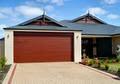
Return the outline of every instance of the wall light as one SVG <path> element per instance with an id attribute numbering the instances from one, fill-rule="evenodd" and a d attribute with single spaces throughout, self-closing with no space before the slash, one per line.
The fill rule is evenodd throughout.
<path id="1" fill-rule="evenodd" d="M 79 37 L 80 36 L 76 36 L 77 40 Z"/>
<path id="2" fill-rule="evenodd" d="M 9 33 L 7 36 L 7 40 L 9 37 Z"/>

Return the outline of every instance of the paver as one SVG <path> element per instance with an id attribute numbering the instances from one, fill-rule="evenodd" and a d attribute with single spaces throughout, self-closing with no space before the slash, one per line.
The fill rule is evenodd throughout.
<path id="1" fill-rule="evenodd" d="M 73 63 L 71 62 L 55 62 L 51 63 L 27 63 L 17 64 L 17 65 L 13 78 L 11 82 L 11 84 L 120 84 L 120 80 L 116 80 L 110 77 L 103 74 L 97 72 L 93 70 L 87 68 L 82 65 Z"/>

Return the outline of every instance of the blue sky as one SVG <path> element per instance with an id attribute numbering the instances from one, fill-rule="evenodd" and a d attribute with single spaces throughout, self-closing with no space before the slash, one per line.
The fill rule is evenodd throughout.
<path id="1" fill-rule="evenodd" d="M 120 0 L 0 0 L 0 37 L 1 39 L 4 35 L 4 32 L 2 28 L 5 27 L 12 26 L 20 23 L 37 16 L 41 15 L 43 13 L 43 9 L 45 9 L 48 16 L 52 17 L 57 20 L 59 21 L 62 20 L 73 19 L 82 15 L 86 14 L 89 9 L 89 11 L 90 13 L 100 18 L 106 22 L 110 24 L 111 24 L 115 25 L 120 26 Z"/>

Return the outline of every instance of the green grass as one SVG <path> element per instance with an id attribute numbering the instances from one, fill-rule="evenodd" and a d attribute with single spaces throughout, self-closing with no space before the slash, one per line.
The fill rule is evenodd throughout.
<path id="1" fill-rule="evenodd" d="M 112 74 L 118 75 L 118 69 L 120 69 L 120 62 L 117 62 L 116 59 L 107 59 L 109 60 L 101 59 L 99 60 L 100 64 L 101 64 L 99 68 L 98 65 L 97 66 L 97 67 L 96 66 L 96 64 L 95 60 L 91 59 L 87 60 L 89 61 L 89 64 L 92 63 L 91 65 L 88 65 L 95 68 L 101 69 L 99 70 L 102 70 Z M 106 67 L 104 66 L 108 65 L 109 67 L 108 71 L 107 69 L 106 71 Z"/>
<path id="2" fill-rule="evenodd" d="M 120 63 L 110 63 L 108 64 L 109 66 L 109 70 L 112 70 L 116 72 L 118 71 L 118 68 L 120 68 Z"/>
<path id="3" fill-rule="evenodd" d="M 109 70 L 107 71 L 111 72 L 116 73 L 120 67 L 120 63 L 108 63 L 107 65 L 109 66 Z M 101 68 L 104 69 L 105 68 L 105 64 L 101 64 Z"/>

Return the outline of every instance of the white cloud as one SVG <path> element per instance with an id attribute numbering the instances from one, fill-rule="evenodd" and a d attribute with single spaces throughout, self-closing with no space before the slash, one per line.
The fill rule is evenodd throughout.
<path id="1" fill-rule="evenodd" d="M 45 8 L 45 10 L 49 12 L 54 10 L 54 7 L 51 5 L 47 5 Z"/>
<path id="2" fill-rule="evenodd" d="M 50 1 L 51 0 L 36 0 L 37 2 L 41 2 L 46 3 Z"/>
<path id="3" fill-rule="evenodd" d="M 13 16 L 14 12 L 13 14 L 13 9 L 11 8 L 6 7 L 6 8 L 1 7 L 0 10 L 0 18 L 7 18 L 9 16 Z"/>
<path id="4" fill-rule="evenodd" d="M 110 4 L 114 4 L 118 2 L 118 0 L 104 0 L 105 3 Z"/>
<path id="5" fill-rule="evenodd" d="M 87 11 L 88 13 L 88 10 L 91 14 L 96 15 L 103 15 L 107 13 L 107 11 L 99 7 L 91 7 L 93 8 L 89 8 Z"/>
<path id="6" fill-rule="evenodd" d="M 52 4 L 50 3 L 58 5 L 59 6 L 64 5 L 64 3 L 65 1 L 69 1 L 70 0 L 35 0 L 38 2 L 47 3 Z"/>
<path id="7" fill-rule="evenodd" d="M 0 10 L 0 17 L 3 18 L 11 18 L 9 17 L 13 18 L 17 17 L 18 13 L 13 9 L 15 8 L 7 7 L 3 7 L 5 8 L 1 7 Z"/>
<path id="8" fill-rule="evenodd" d="M 0 12 L 4 14 L 9 14 L 7 13 L 12 14 L 13 14 L 14 11 L 13 10 L 11 7 L 7 7 L 5 8 L 0 8 Z"/>
<path id="9" fill-rule="evenodd" d="M 120 18 L 120 16 L 115 14 L 110 14 L 106 16 L 110 19 L 116 19 Z"/>
<path id="10" fill-rule="evenodd" d="M 0 14 L 0 19 L 5 18 L 5 15 L 1 13 Z"/>
<path id="11" fill-rule="evenodd" d="M 42 14 L 43 12 L 43 10 L 41 8 L 37 7 L 30 6 L 24 5 L 22 5 L 15 8 L 15 10 L 21 14 L 28 17 L 34 17 Z"/>
<path id="12" fill-rule="evenodd" d="M 8 27 L 4 24 L 0 24 L 0 30 L 6 27 Z"/>
<path id="13" fill-rule="evenodd" d="M 0 24 L 0 38 L 3 38 L 4 37 L 4 33 L 3 28 L 8 27 L 4 24 Z"/>
<path id="14" fill-rule="evenodd" d="M 51 3 L 55 4 L 60 6 L 63 5 L 65 0 L 51 0 Z"/>

